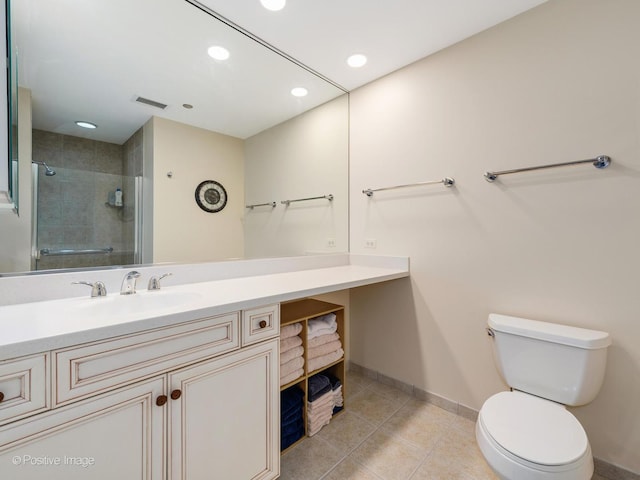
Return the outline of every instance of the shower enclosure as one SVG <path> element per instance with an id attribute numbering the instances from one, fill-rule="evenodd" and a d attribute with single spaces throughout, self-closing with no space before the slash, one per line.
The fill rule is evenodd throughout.
<path id="1" fill-rule="evenodd" d="M 142 130 L 137 131 L 128 141 L 121 145 L 114 144 L 37 130 L 33 130 L 33 150 L 32 159 L 33 193 L 32 270 L 107 266 L 140 263 L 141 257 L 140 241 L 142 184 Z M 118 188 L 122 192 L 121 197 L 115 193 Z"/>

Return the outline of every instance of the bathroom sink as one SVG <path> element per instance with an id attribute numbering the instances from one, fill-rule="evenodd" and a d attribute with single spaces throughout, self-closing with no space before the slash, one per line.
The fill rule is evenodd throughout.
<path id="1" fill-rule="evenodd" d="M 201 298 L 200 294 L 192 292 L 162 290 L 157 291 L 149 291 L 139 292 L 135 294 L 127 295 L 112 294 L 105 297 L 87 298 L 80 299 L 77 306 L 80 310 L 88 312 L 92 311 L 100 315 L 107 315 L 112 316 L 134 314 L 157 313 L 163 310 L 172 310 L 175 308 L 182 307 Z"/>

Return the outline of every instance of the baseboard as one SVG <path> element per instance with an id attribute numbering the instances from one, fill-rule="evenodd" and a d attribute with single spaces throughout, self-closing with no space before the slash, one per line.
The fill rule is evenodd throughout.
<path id="1" fill-rule="evenodd" d="M 380 373 L 376 371 L 349 361 L 347 367 L 348 371 L 354 372 L 383 384 L 395 387 L 402 391 L 419 399 L 435 405 L 439 407 L 473 421 L 477 421 L 478 411 L 474 409 L 449 399 L 427 391 Z M 595 475 L 596 474 L 609 480 L 640 480 L 640 475 L 624 469 L 597 458 L 594 458 Z"/>

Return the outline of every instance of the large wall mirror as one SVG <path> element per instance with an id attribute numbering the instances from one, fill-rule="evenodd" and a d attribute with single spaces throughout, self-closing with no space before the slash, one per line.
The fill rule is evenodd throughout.
<path id="1" fill-rule="evenodd" d="M 348 96 L 345 91 L 219 18 L 204 5 L 192 0 L 12 0 L 10 25 L 17 47 L 18 129 L 20 188 L 20 219 L 0 217 L 0 274 L 148 263 L 221 261 L 230 259 L 342 252 L 348 249 Z M 213 212 L 200 208 L 196 199 L 199 193 L 218 206 L 217 190 L 196 191 L 199 184 L 210 179 L 223 187 L 227 198 L 223 208 Z M 305 88 L 306 96 L 292 95 L 295 88 Z"/>

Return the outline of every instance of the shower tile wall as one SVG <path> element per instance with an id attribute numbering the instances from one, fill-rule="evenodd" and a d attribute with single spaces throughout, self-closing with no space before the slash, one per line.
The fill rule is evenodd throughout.
<path id="1" fill-rule="evenodd" d="M 38 248 L 67 249 L 87 249 L 113 247 L 114 253 L 94 255 L 44 256 L 38 261 L 37 270 L 89 266 L 131 264 L 132 260 L 133 230 L 124 227 L 133 221 L 125 213 L 126 208 L 119 208 L 108 205 L 109 192 L 124 186 L 124 147 L 119 145 L 49 132 L 33 130 L 33 161 L 45 162 L 57 172 L 55 176 L 44 176 L 44 168 L 39 167 L 37 216 L 38 228 Z M 133 195 L 122 195 L 127 208 L 133 199 Z"/>

